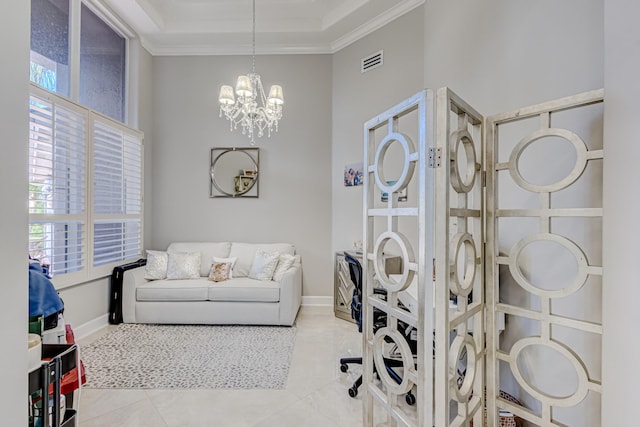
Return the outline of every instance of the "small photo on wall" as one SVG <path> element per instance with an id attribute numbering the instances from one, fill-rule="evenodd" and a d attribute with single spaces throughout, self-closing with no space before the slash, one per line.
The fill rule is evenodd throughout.
<path id="1" fill-rule="evenodd" d="M 346 164 L 344 170 L 344 186 L 358 186 L 363 184 L 364 171 L 364 167 L 362 162 L 358 163 Z"/>

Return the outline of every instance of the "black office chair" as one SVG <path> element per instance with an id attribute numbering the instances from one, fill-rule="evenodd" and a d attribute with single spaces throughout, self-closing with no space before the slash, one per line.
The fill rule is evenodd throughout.
<path id="1" fill-rule="evenodd" d="M 354 288 L 351 305 L 351 316 L 357 323 L 359 332 L 362 332 L 362 267 L 359 261 L 345 252 L 345 260 L 348 264 L 351 281 L 353 282 Z M 400 385 L 402 378 L 391 368 L 398 368 L 403 366 L 402 360 L 393 359 L 384 357 L 385 368 L 390 377 Z M 411 332 L 411 327 L 403 322 L 398 322 L 398 331 L 406 337 L 413 354 L 417 352 L 417 341 L 410 338 Z M 373 326 L 374 334 L 378 329 L 386 326 L 387 317 L 386 313 L 376 308 L 373 308 Z M 350 364 L 357 364 L 362 365 L 362 357 L 340 358 L 340 368 L 341 372 L 347 372 Z M 349 389 L 348 393 L 350 397 L 355 398 L 363 379 L 361 374 Z M 416 403 L 416 397 L 410 390 L 405 396 L 406 401 L 410 406 Z M 374 288 L 374 294 L 378 295 L 382 298 L 386 298 L 387 293 L 386 290 L 379 288 Z M 374 372 L 377 376 L 377 367 L 374 362 Z"/>

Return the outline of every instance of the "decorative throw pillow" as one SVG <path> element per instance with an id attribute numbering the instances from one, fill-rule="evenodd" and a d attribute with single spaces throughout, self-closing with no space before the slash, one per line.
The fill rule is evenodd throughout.
<path id="1" fill-rule="evenodd" d="M 273 276 L 273 280 L 277 282 L 281 281 L 284 274 L 294 263 L 296 258 L 294 255 L 284 254 L 280 254 L 276 269 L 275 270 Z"/>
<path id="2" fill-rule="evenodd" d="M 263 281 L 267 281 L 271 280 L 277 265 L 279 258 L 279 252 L 266 252 L 261 249 L 258 249 L 255 254 L 252 263 L 248 276 L 250 278 L 251 278 Z"/>
<path id="3" fill-rule="evenodd" d="M 176 253 L 169 253 L 168 256 L 167 275 L 167 279 L 192 279 L 200 277 L 200 260 L 201 256 L 199 252 L 190 253 L 184 252 L 180 252 Z"/>
<path id="4" fill-rule="evenodd" d="M 158 280 L 165 279 L 167 274 L 168 258 L 168 252 L 151 250 L 146 251 L 147 258 L 147 262 L 145 268 L 145 274 L 144 278 L 148 280 Z"/>
<path id="5" fill-rule="evenodd" d="M 215 282 L 225 281 L 230 278 L 231 266 L 231 262 L 217 262 L 212 264 L 209 274 L 208 279 Z"/>
<path id="6" fill-rule="evenodd" d="M 237 260 L 237 257 L 223 258 L 214 256 L 213 258 L 213 262 L 216 263 L 229 263 L 231 264 L 228 276 L 228 280 L 233 278 L 233 268 Z"/>

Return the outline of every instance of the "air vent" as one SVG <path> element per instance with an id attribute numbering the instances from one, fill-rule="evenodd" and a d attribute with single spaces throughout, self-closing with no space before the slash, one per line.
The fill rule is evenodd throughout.
<path id="1" fill-rule="evenodd" d="M 382 50 L 366 57 L 361 60 L 361 71 L 362 73 L 366 72 L 383 65 L 383 52 Z"/>

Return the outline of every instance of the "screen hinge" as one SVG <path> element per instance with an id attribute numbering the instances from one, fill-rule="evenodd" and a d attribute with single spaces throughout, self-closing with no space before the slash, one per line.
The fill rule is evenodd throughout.
<path id="1" fill-rule="evenodd" d="M 442 149 L 440 148 L 436 148 L 431 147 L 429 150 L 428 166 L 431 168 L 436 168 L 441 166 Z"/>

